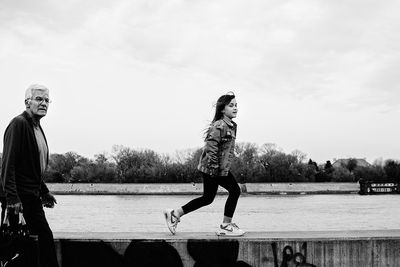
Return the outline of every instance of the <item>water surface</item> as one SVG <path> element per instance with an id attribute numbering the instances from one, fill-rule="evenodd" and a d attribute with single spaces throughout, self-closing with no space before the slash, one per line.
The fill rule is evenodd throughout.
<path id="1" fill-rule="evenodd" d="M 293 195 L 279 196 L 247 195 L 240 198 L 235 215 L 234 220 L 239 226 L 247 231 L 313 231 L 336 230 L 377 230 L 400 229 L 400 195 L 379 195 L 371 196 L 349 195 Z M 181 206 L 197 196 L 142 196 L 62 195 L 56 196 L 58 203 L 54 209 L 46 209 L 46 214 L 53 232 L 167 232 L 162 212 L 166 208 L 173 208 Z M 221 221 L 226 196 L 217 196 L 214 203 L 187 215 L 182 218 L 177 231 L 186 232 L 207 232 L 214 231 Z"/>

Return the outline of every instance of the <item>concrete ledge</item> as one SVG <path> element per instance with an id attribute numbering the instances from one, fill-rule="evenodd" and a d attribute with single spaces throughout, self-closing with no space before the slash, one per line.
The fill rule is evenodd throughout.
<path id="1" fill-rule="evenodd" d="M 203 190 L 203 185 L 202 183 L 164 184 L 91 184 L 75 183 L 77 184 L 70 184 L 48 183 L 49 190 L 56 194 L 69 194 L 122 195 L 185 195 L 202 194 Z M 242 192 L 250 194 L 344 194 L 357 193 L 359 190 L 359 185 L 356 183 L 250 183 L 241 185 Z M 226 190 L 219 188 L 218 194 L 224 194 Z"/>
<path id="2" fill-rule="evenodd" d="M 58 254 L 62 267 L 96 266 L 193 266 L 197 264 L 201 266 L 295 266 L 296 262 L 304 264 L 299 266 L 360 266 L 365 267 L 400 266 L 400 230 L 372 231 L 302 232 L 251 232 L 242 237 L 234 238 L 220 238 L 212 233 L 179 233 L 174 236 L 167 233 L 85 233 L 84 235 L 77 233 L 55 233 L 56 243 Z"/>
<path id="3" fill-rule="evenodd" d="M 400 229 L 393 229 L 391 230 L 381 230 L 339 231 L 296 231 L 274 232 L 247 232 L 244 236 L 231 238 L 227 237 L 219 237 L 213 233 L 207 232 L 179 232 L 175 235 L 173 235 L 168 232 L 89 232 L 82 233 L 72 232 L 58 232 L 54 233 L 54 239 L 64 239 L 81 241 L 88 240 L 102 240 L 113 241 L 138 239 L 155 240 L 166 240 L 173 241 L 193 239 L 204 240 L 255 240 L 262 241 L 291 240 L 303 241 L 310 240 L 360 240 L 383 239 L 400 239 Z"/>

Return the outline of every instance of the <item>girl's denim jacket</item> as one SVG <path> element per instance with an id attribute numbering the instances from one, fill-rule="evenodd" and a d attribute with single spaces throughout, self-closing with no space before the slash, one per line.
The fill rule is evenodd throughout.
<path id="1" fill-rule="evenodd" d="M 212 176 L 227 176 L 230 170 L 231 164 L 234 158 L 234 151 L 237 128 L 237 124 L 225 118 L 216 121 L 211 125 L 206 137 L 205 141 L 205 145 L 203 149 L 197 169 L 202 172 L 208 174 Z"/>

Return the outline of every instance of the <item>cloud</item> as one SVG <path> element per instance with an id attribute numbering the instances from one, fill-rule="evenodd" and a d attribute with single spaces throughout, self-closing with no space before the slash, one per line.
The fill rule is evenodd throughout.
<path id="1" fill-rule="evenodd" d="M 176 118 L 183 119 L 185 114 L 178 106 L 186 110 L 199 110 L 210 103 L 210 98 L 232 89 L 241 97 L 242 117 L 251 119 L 266 111 L 276 116 L 273 122 L 279 126 L 282 120 L 292 121 L 293 109 L 298 116 L 314 115 L 313 121 L 321 121 L 326 116 L 341 122 L 347 114 L 354 116 L 363 111 L 370 116 L 376 113 L 393 113 L 400 109 L 398 101 L 400 92 L 397 71 L 399 67 L 400 20 L 397 13 L 400 3 L 393 0 L 381 2 L 367 0 L 343 1 L 292 0 L 276 1 L 221 1 L 145 0 L 132 1 L 124 0 L 53 1 L 47 0 L 37 2 L 2 0 L 0 5 L 0 68 L 5 83 L 24 89 L 33 79 L 58 88 L 55 96 L 68 99 L 70 94 L 74 95 L 75 113 L 82 119 L 101 111 L 102 105 L 109 97 L 118 100 L 108 115 L 114 124 L 124 124 L 124 119 L 118 115 L 127 113 L 157 115 L 157 109 L 148 109 L 146 100 L 153 99 L 154 106 L 162 106 L 163 102 L 158 99 L 178 100 L 179 105 L 165 109 Z M 61 116 L 70 103 L 60 101 L 54 108 L 55 114 Z M 270 134 L 263 124 L 257 131 L 259 140 Z M 276 127 L 276 135 L 292 134 L 289 128 Z M 122 140 L 130 141 L 132 132 L 122 136 L 123 129 L 116 134 Z M 92 109 L 79 116 L 79 111 L 86 108 L 89 102 Z M 245 122 L 249 130 L 255 127 L 253 121 Z M 301 123 L 308 124 L 309 120 L 291 124 L 301 128 Z M 245 102 L 256 100 L 257 108 Z M 135 118 L 144 124 L 145 119 Z M 194 96 L 200 100 L 193 103 Z M 200 119 L 210 116 L 202 114 Z"/>
<path id="2" fill-rule="evenodd" d="M 392 0 L 384 4 L 373 1 L 332 2 L 326 1 L 284 1 L 276 2 L 254 1 L 247 3 L 236 1 L 203 2 L 195 1 L 130 1 L 122 0 L 111 3 L 107 1 L 79 1 L 71 0 L 62 2 L 44 1 L 34 5 L 29 1 L 4 1 L 0 21 L 6 25 L 1 32 L 4 37 L 0 49 L 0 55 L 19 55 L 37 61 L 42 58 L 59 67 L 72 66 L 71 62 L 92 59 L 88 55 L 120 58 L 125 57 L 126 62 L 140 62 L 146 64 L 161 64 L 168 67 L 202 73 L 223 80 L 229 80 L 248 89 L 277 94 L 285 94 L 300 98 L 309 97 L 321 97 L 330 98 L 338 91 L 343 96 L 342 90 L 351 91 L 348 101 L 357 102 L 361 107 L 365 102 L 365 85 L 371 95 L 384 90 L 389 97 L 397 92 L 390 85 L 397 82 L 395 74 L 379 73 L 388 69 L 385 64 L 393 66 L 399 57 L 397 31 L 400 26 L 395 11 L 399 4 Z"/>

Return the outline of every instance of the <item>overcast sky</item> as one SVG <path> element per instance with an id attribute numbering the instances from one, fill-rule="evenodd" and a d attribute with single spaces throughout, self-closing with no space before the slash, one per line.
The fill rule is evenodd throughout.
<path id="1" fill-rule="evenodd" d="M 238 142 L 275 143 L 287 153 L 298 148 L 317 162 L 349 157 L 365 158 L 372 163 L 376 158 L 400 159 L 399 125 L 400 105 L 400 2 L 392 0 L 380 1 L 359 0 L 345 1 L 261 0 L 257 1 L 143 0 L 90 0 L 38 1 L 0 0 L 0 77 L 1 85 L 0 128 L 1 136 L 12 118 L 24 110 L 24 91 L 31 83 L 40 83 L 49 87 L 52 102 L 47 115 L 42 121 L 52 154 L 71 151 L 89 157 L 105 151 L 110 152 L 114 144 L 140 149 L 145 148 L 173 155 L 177 150 L 202 147 L 202 131 L 213 117 L 213 105 L 218 97 L 228 91 L 234 91 L 238 102 Z"/>

